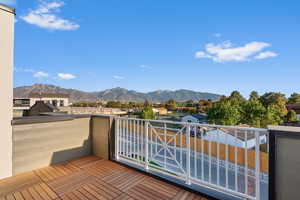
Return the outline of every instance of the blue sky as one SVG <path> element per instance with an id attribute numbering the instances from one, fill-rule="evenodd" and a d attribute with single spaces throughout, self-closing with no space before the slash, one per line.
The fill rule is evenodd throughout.
<path id="1" fill-rule="evenodd" d="M 96 91 L 116 87 L 122 87 L 144 92 L 162 89 L 187 89 L 224 94 L 228 94 L 233 90 L 240 90 L 245 97 L 254 89 L 261 94 L 268 91 L 279 91 L 288 95 L 293 92 L 300 92 L 300 39 L 300 1 L 285 1 L 253 0 L 249 1 L 233 0 L 228 1 L 222 0 L 172 0 L 67 0 L 60 1 L 50 0 L 32 0 L 20 1 L 0 0 L 9 4 L 17 9 L 15 28 L 15 63 L 14 86 L 20 86 L 41 83 L 54 84 L 62 87 L 79 89 L 87 91 Z"/>

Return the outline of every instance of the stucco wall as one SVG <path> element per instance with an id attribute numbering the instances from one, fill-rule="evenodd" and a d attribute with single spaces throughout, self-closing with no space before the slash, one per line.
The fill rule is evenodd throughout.
<path id="1" fill-rule="evenodd" d="M 0 5 L 0 95 L 1 93 L 0 102 L 0 125 L 1 129 L 0 134 L 0 178 L 9 177 L 12 173 L 12 136 L 11 122 L 12 118 L 13 86 L 13 54 L 14 32 L 14 10 L 13 10 L 2 5 Z"/>
<path id="2" fill-rule="evenodd" d="M 58 121 L 43 123 L 39 123 L 36 120 L 35 123 L 14 125 L 13 128 L 13 175 L 58 163 L 66 161 L 75 158 L 81 157 L 92 153 L 92 145 L 90 129 L 90 117 L 82 118 L 77 119 L 67 118 L 62 121 Z"/>

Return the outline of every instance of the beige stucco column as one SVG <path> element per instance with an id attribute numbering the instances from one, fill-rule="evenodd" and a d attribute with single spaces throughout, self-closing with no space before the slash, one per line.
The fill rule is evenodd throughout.
<path id="1" fill-rule="evenodd" d="M 13 78 L 14 40 L 14 23 L 15 13 L 14 9 L 8 7 L 0 4 L 0 178 L 8 177 L 12 175 L 12 129 L 11 122 L 12 118 L 13 88 Z"/>

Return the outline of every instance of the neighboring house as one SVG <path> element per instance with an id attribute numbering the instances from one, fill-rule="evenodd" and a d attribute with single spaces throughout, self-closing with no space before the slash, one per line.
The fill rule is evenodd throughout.
<path id="1" fill-rule="evenodd" d="M 36 101 L 36 102 L 32 107 L 31 106 L 29 110 L 25 110 L 23 114 L 23 116 L 38 116 L 43 113 L 47 113 L 56 112 L 59 110 L 54 106 L 52 104 L 44 103 L 44 101 Z"/>
<path id="2" fill-rule="evenodd" d="M 14 107 L 30 107 L 30 99 L 28 98 L 15 98 L 14 97 L 13 102 Z"/>
<path id="3" fill-rule="evenodd" d="M 255 135 L 253 133 L 247 132 L 238 132 L 237 135 L 237 139 L 235 136 L 234 130 L 228 130 L 216 129 L 210 131 L 203 135 L 203 139 L 205 140 L 222 143 L 222 144 L 226 144 L 238 147 L 250 149 L 255 147 L 256 141 Z M 265 144 L 267 141 L 267 137 L 265 134 L 261 134 L 260 137 L 260 144 Z M 247 141 L 246 138 L 245 133 L 246 135 L 247 133 Z"/>
<path id="4" fill-rule="evenodd" d="M 289 110 L 294 110 L 295 111 L 297 115 L 299 120 L 300 120 L 300 106 L 294 105 L 288 105 L 285 107 Z"/>
<path id="5" fill-rule="evenodd" d="M 46 103 L 46 104 L 50 104 L 56 107 L 64 107 L 69 106 L 69 96 L 68 94 L 52 93 L 30 93 L 28 97 L 29 98 L 14 98 L 13 102 L 15 107 L 17 108 L 28 107 L 28 108 L 32 106 L 38 101 L 42 101 Z"/>
<path id="6" fill-rule="evenodd" d="M 52 93 L 44 93 L 38 94 L 40 93 L 31 93 L 30 95 L 29 93 L 30 103 L 31 106 L 35 104 L 36 101 L 43 101 L 46 103 L 51 104 L 56 107 L 60 107 L 69 106 L 69 96 L 68 94 Z"/>
<path id="7" fill-rule="evenodd" d="M 206 115 L 202 114 L 190 114 L 192 115 L 187 115 L 181 118 L 181 122 L 197 123 L 202 122 L 206 120 Z"/>
<path id="8" fill-rule="evenodd" d="M 158 107 L 160 108 L 154 108 L 152 109 L 154 113 L 157 113 L 161 115 L 165 115 L 169 112 L 168 111 L 167 109 L 163 107 Z"/>

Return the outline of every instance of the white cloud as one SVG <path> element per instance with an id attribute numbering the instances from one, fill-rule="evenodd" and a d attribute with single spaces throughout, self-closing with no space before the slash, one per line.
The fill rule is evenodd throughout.
<path id="1" fill-rule="evenodd" d="M 60 30 L 65 31 L 70 30 L 74 30 L 79 29 L 80 25 L 76 23 L 66 19 L 61 18 L 56 14 L 60 12 L 60 7 L 62 7 L 65 3 L 62 1 L 54 1 L 49 3 L 45 2 L 47 1 L 41 0 L 39 5 L 37 9 L 35 10 L 30 10 L 28 14 L 24 16 L 21 16 L 21 20 L 22 19 L 26 22 L 33 25 L 50 30 Z"/>
<path id="2" fill-rule="evenodd" d="M 214 33 L 213 36 L 219 38 L 222 36 L 221 33 Z"/>
<path id="3" fill-rule="evenodd" d="M 121 80 L 125 78 L 126 77 L 115 75 L 113 77 L 114 79 Z"/>
<path id="4" fill-rule="evenodd" d="M 140 65 L 140 68 L 147 69 L 152 69 L 152 67 L 148 65 Z"/>
<path id="5" fill-rule="evenodd" d="M 8 5 L 15 5 L 16 3 L 16 1 L 14 0 L 0 0 L 0 3 Z"/>
<path id="6" fill-rule="evenodd" d="M 20 68 L 14 67 L 14 71 L 17 72 L 27 72 L 34 73 L 35 71 L 35 70 L 28 68 Z"/>
<path id="7" fill-rule="evenodd" d="M 76 78 L 77 77 L 72 74 L 64 73 L 59 73 L 58 72 L 57 77 L 61 79 L 68 80 Z"/>
<path id="8" fill-rule="evenodd" d="M 266 48 L 272 46 L 268 43 L 262 42 L 256 42 L 256 41 L 248 43 L 243 46 L 234 47 L 234 46 L 230 41 L 226 41 L 219 44 L 210 43 L 206 44 L 205 49 L 204 51 L 200 51 L 196 52 L 195 57 L 196 58 L 205 58 L 212 59 L 213 61 L 222 63 L 225 62 L 234 61 L 239 62 L 248 61 L 255 58 L 257 59 L 256 57 L 252 57 Z M 262 60 L 264 55 L 260 56 Z M 271 56 L 266 56 L 269 57 Z"/>
<path id="9" fill-rule="evenodd" d="M 37 78 L 45 78 L 49 76 L 49 74 L 41 71 L 34 73 L 34 75 L 33 76 Z"/>
<path id="10" fill-rule="evenodd" d="M 274 57 L 278 56 L 278 54 L 274 52 L 270 51 L 264 51 L 266 52 L 261 52 L 259 55 L 255 56 L 255 59 L 263 59 L 267 58 Z"/>

